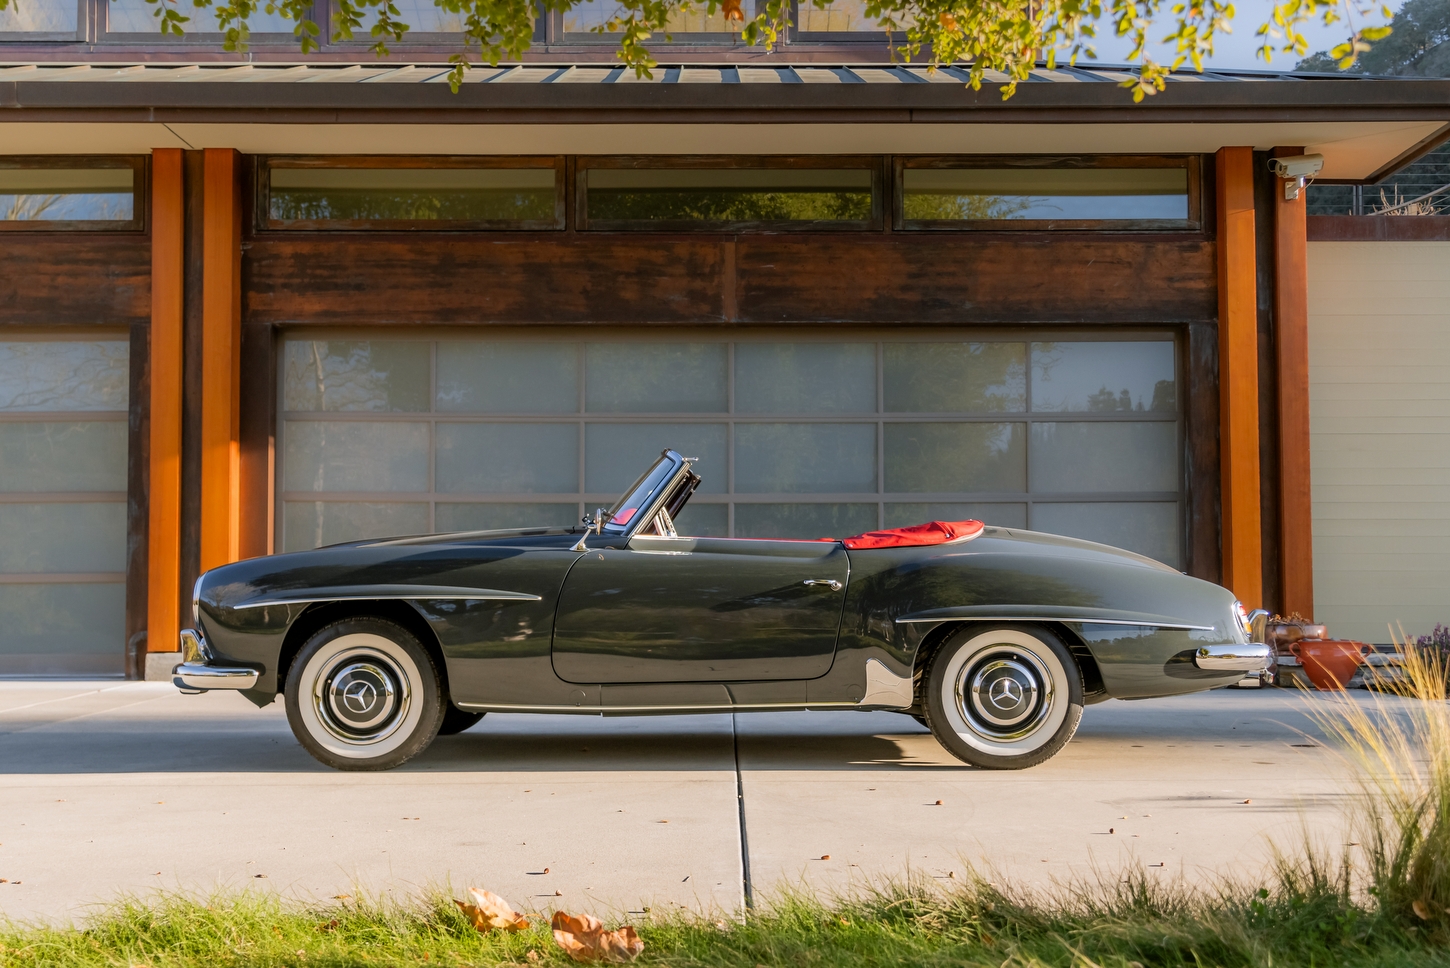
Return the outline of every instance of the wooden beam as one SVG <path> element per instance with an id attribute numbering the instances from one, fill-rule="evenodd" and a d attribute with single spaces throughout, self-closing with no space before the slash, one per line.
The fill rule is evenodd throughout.
<path id="1" fill-rule="evenodd" d="M 1276 180 L 1274 216 L 1274 306 L 1277 376 L 1279 394 L 1280 564 L 1283 588 L 1282 612 L 1312 618 L 1314 609 L 1313 590 L 1311 465 L 1308 323 L 1306 193 L 1302 190 L 1296 200 L 1285 200 L 1281 181 Z M 1301 155 L 1301 148 L 1276 149 L 1276 154 Z"/>
<path id="2" fill-rule="evenodd" d="M 232 149 L 206 149 L 204 159 L 203 225 L 203 292 L 200 564 L 202 571 L 239 559 L 240 373 L 240 307 L 241 231 L 240 156 Z"/>
<path id="3" fill-rule="evenodd" d="M 178 646 L 178 602 L 180 598 L 182 420 L 183 367 L 184 214 L 183 161 L 181 149 L 156 149 L 152 154 L 149 494 L 147 605 L 147 651 L 175 651 Z"/>
<path id="4" fill-rule="evenodd" d="M 1262 553 L 1258 416 L 1257 311 L 1253 154 L 1251 147 L 1225 147 L 1216 156 L 1220 390 L 1221 520 L 1223 551 L 1223 582 L 1249 609 L 1262 605 Z"/>

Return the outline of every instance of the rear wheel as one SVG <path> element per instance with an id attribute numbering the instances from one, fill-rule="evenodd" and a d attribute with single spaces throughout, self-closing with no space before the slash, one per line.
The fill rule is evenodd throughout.
<path id="1" fill-rule="evenodd" d="M 975 766 L 991 769 L 1022 769 L 1048 760 L 1071 739 L 1081 719 L 1083 704 L 1082 676 L 1069 650 L 1048 630 L 1039 626 L 1017 625 L 986 629 L 971 626 L 949 639 L 931 659 L 927 673 L 924 718 L 938 741 L 957 758 Z"/>
<path id="2" fill-rule="evenodd" d="M 444 716 L 438 735 L 444 736 L 457 734 L 467 730 L 481 721 L 485 714 L 484 712 L 473 712 L 460 709 L 450 703 Z"/>
<path id="3" fill-rule="evenodd" d="M 395 768 L 424 750 L 436 736 L 443 721 L 446 707 L 440 675 L 430 655 L 412 634 L 395 623 L 377 618 L 357 618 L 336 622 L 318 631 L 307 641 L 291 665 L 285 688 L 286 711 L 294 734 L 306 750 L 322 763 L 340 770 L 373 771 Z"/>

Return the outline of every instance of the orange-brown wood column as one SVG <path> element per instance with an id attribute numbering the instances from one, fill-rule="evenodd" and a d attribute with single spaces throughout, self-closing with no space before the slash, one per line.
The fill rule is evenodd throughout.
<path id="1" fill-rule="evenodd" d="M 1313 618 L 1312 510 L 1309 387 L 1306 192 L 1300 191 L 1298 199 L 1285 200 L 1282 183 L 1275 186 L 1274 265 L 1275 289 L 1274 306 L 1279 423 L 1280 549 L 1284 615 L 1297 612 L 1306 618 Z M 1275 154 L 1300 155 L 1302 148 L 1276 149 Z"/>
<path id="2" fill-rule="evenodd" d="M 204 157 L 202 312 L 202 368 L 200 548 L 200 566 L 203 571 L 239 558 L 240 370 L 240 302 L 241 238 L 240 155 L 231 149 L 206 149 Z"/>
<path id="3" fill-rule="evenodd" d="M 184 236 L 183 158 L 181 149 L 157 149 L 152 152 L 151 219 L 150 420 L 149 456 L 147 650 L 155 652 L 175 651 L 178 647 L 180 586 L 182 455 Z"/>
<path id="4" fill-rule="evenodd" d="M 1219 323 L 1221 494 L 1223 582 L 1250 610 L 1262 606 L 1262 547 L 1260 501 L 1257 304 L 1253 152 L 1249 146 L 1220 148 L 1216 156 Z"/>

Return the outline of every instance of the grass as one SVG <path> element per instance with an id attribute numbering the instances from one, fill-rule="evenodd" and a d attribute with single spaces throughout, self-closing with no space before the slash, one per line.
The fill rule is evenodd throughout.
<path id="1" fill-rule="evenodd" d="M 1058 966 L 1116 968 L 1167 966 L 1450 966 L 1450 951 L 1423 932 L 1351 897 L 1344 868 L 1327 871 L 1308 864 L 1280 866 L 1271 888 L 1206 892 L 1162 885 L 1139 873 L 1115 884 L 1083 886 L 1036 899 L 973 880 L 948 893 L 929 886 L 894 886 L 830 903 L 789 895 L 741 922 L 676 915 L 635 920 L 646 946 L 640 965 L 796 968 L 867 966 Z M 518 934 L 477 934 L 443 895 L 410 907 L 366 903 L 314 908 L 291 907 L 268 895 L 240 895 L 207 903 L 179 897 L 127 902 L 97 917 L 84 929 L 0 927 L 0 963 L 9 968 L 100 966 L 175 968 L 242 966 L 384 966 L 570 965 L 542 925 Z"/>
<path id="2" fill-rule="evenodd" d="M 890 885 L 829 902 L 798 894 L 782 896 L 738 921 L 675 914 L 635 919 L 646 950 L 637 964 L 708 968 L 874 968 L 880 966 L 1127 968 L 1450 966 L 1450 709 L 1444 651 L 1405 645 L 1404 676 L 1363 701 L 1316 702 L 1314 714 L 1345 757 L 1357 788 L 1349 808 L 1361 853 L 1332 859 L 1308 842 L 1297 856 L 1281 856 L 1264 886 L 1225 885 L 1211 891 L 1130 871 L 1118 878 L 1030 894 L 971 878 L 946 891 L 928 881 Z M 537 915 L 531 931 L 480 936 L 443 894 L 404 905 L 374 900 L 323 906 L 288 904 L 271 895 L 243 894 L 202 901 L 181 896 L 126 900 L 91 919 L 83 929 L 0 924 L 0 968 L 223 968 L 571 965 Z"/>

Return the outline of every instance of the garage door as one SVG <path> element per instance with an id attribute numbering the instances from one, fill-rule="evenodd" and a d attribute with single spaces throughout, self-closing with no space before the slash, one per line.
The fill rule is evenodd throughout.
<path id="1" fill-rule="evenodd" d="M 123 672 L 126 521 L 128 346 L 124 339 L 0 340 L 0 675 L 119 675 Z"/>
<path id="2" fill-rule="evenodd" d="M 994 525 L 1058 532 L 1116 544 L 1181 566 L 1181 433 L 1173 336 L 937 333 L 821 339 L 788 334 L 732 339 L 696 332 L 543 340 L 537 336 L 424 339 L 289 338 L 280 360 L 279 546 L 291 551 L 364 536 L 575 523 L 586 509 L 608 504 L 664 446 L 698 457 L 704 482 L 679 522 L 682 533 L 746 537 L 838 536 L 936 518 L 981 518 Z"/>

